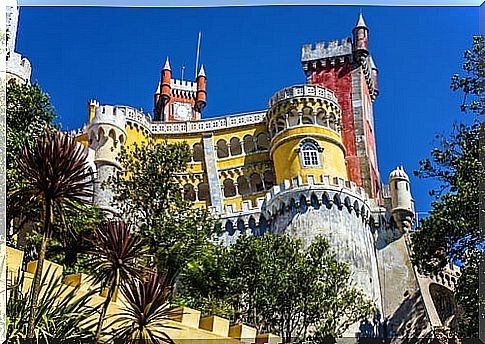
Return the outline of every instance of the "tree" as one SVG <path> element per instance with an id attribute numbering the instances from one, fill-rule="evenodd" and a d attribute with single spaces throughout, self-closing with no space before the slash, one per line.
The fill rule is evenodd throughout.
<path id="1" fill-rule="evenodd" d="M 177 174 L 185 172 L 190 151 L 186 143 L 169 144 L 165 142 L 158 144 L 149 142 L 141 145 L 136 144 L 122 149 L 119 158 L 122 169 L 121 173 L 111 178 L 108 184 L 114 192 L 114 204 L 124 216 L 137 225 L 139 232 L 147 244 L 152 255 L 158 271 L 165 274 L 169 284 L 173 284 L 179 272 L 186 267 L 189 262 L 195 259 L 208 243 L 207 239 L 211 238 L 216 232 L 214 221 L 207 210 L 193 207 L 192 203 L 184 199 L 180 183 L 176 179 Z"/>
<path id="2" fill-rule="evenodd" d="M 476 263 L 476 257 L 483 253 L 483 237 L 481 237 L 478 211 L 480 194 L 478 183 L 484 176 L 483 163 L 480 159 L 480 149 L 479 139 L 480 131 L 485 128 L 478 120 L 478 115 L 484 114 L 482 94 L 484 90 L 484 49 L 485 37 L 476 35 L 473 40 L 473 50 L 465 52 L 463 68 L 465 73 L 462 77 L 457 74 L 452 77 L 451 90 L 456 91 L 461 90 L 464 94 L 464 100 L 460 107 L 463 112 L 469 114 L 473 120 L 472 124 L 455 124 L 449 137 L 438 135 L 438 144 L 431 152 L 431 157 L 421 161 L 419 170 L 414 174 L 422 178 L 433 178 L 440 182 L 439 187 L 429 193 L 435 198 L 428 217 L 422 220 L 412 237 L 413 261 L 422 273 L 435 273 L 442 269 L 450 260 L 464 262 L 465 266 L 459 279 L 455 297 L 465 310 L 462 321 L 458 329 L 461 335 L 466 336 L 478 337 L 478 315 L 479 300 L 478 291 L 478 269 L 473 268 Z"/>
<path id="3" fill-rule="evenodd" d="M 167 325 L 166 321 L 170 319 L 173 314 L 170 303 L 171 291 L 169 286 L 167 285 L 165 277 L 157 274 L 149 274 L 145 279 L 134 279 L 126 281 L 121 285 L 121 290 L 126 299 L 127 303 L 120 313 L 116 314 L 117 319 L 112 323 L 118 328 L 114 331 L 112 340 L 123 340 L 123 343 L 138 343 L 142 342 L 153 343 L 174 343 L 164 331 L 167 328 L 175 328 Z"/>
<path id="4" fill-rule="evenodd" d="M 46 253 L 48 240 L 51 236 L 54 229 L 55 214 L 62 218 L 66 209 L 74 209 L 88 203 L 92 199 L 91 184 L 91 173 L 87 167 L 87 151 L 70 136 L 56 132 L 46 132 L 36 140 L 32 148 L 26 144 L 17 162 L 18 168 L 22 183 L 8 195 L 14 209 L 25 209 L 25 206 L 36 207 L 40 206 L 42 210 L 42 237 L 37 266 L 33 282 L 33 293 L 31 301 L 31 308 L 29 319 L 28 338 L 32 338 L 34 333 L 34 317 L 36 313 L 37 301 L 40 290 L 41 276 Z"/>
<path id="5" fill-rule="evenodd" d="M 320 237 L 305 250 L 300 240 L 286 235 L 277 235 L 267 234 L 262 237 L 242 236 L 229 248 L 215 248 L 217 265 L 210 260 L 203 260 L 199 271 L 206 273 L 208 278 L 204 279 L 200 278 L 201 274 L 185 273 L 182 279 L 182 291 L 188 299 L 203 303 L 208 299 L 223 301 L 232 305 L 235 312 L 233 320 L 254 326 L 260 333 L 271 332 L 280 335 L 286 343 L 293 339 L 312 340 L 316 336 L 340 337 L 351 324 L 371 316 L 375 310 L 373 303 L 365 297 L 362 292 L 350 286 L 350 272 L 347 264 L 337 261 L 326 240 Z"/>
<path id="6" fill-rule="evenodd" d="M 109 305 L 112 300 L 115 293 L 120 284 L 129 280 L 141 278 L 143 273 L 142 261 L 145 257 L 145 250 L 142 242 L 137 234 L 132 233 L 130 225 L 124 222 L 118 221 L 110 221 L 101 225 L 95 233 L 92 243 L 93 247 L 90 253 L 93 258 L 90 264 L 92 271 L 96 271 L 93 281 L 96 283 L 100 283 L 102 288 L 108 288 L 106 299 L 101 310 L 95 336 L 95 342 L 99 341 L 104 321 Z"/>
<path id="7" fill-rule="evenodd" d="M 16 165 L 16 161 L 26 143 L 30 146 L 34 144 L 35 138 L 41 135 L 45 129 L 54 127 L 53 121 L 57 119 L 47 94 L 43 92 L 38 84 L 29 85 L 21 84 L 17 84 L 13 78 L 7 83 L 6 122 L 7 127 L 6 134 L 6 172 L 7 192 L 17 188 L 21 182 L 19 172 Z M 19 221 L 13 233 L 9 231 L 8 242 L 13 243 L 12 234 L 17 232 L 22 225 L 24 221 L 37 220 L 39 213 L 38 208 L 30 208 L 28 209 L 23 209 L 22 216 L 23 221 Z M 20 215 L 10 210 L 11 204 L 7 203 L 10 211 L 7 211 L 8 223 L 11 223 L 12 216 Z"/>

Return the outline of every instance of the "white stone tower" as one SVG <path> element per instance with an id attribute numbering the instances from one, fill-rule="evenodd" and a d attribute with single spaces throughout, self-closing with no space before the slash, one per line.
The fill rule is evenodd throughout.
<path id="1" fill-rule="evenodd" d="M 94 203 L 102 209 L 112 213 L 116 210 L 112 206 L 113 195 L 111 190 L 104 185 L 107 179 L 122 168 L 117 160 L 117 158 L 122 146 L 126 142 L 127 136 L 126 127 L 126 116 L 118 108 L 108 105 L 99 106 L 97 101 L 91 100 L 88 105 L 90 112 L 93 116 L 87 129 L 88 131 L 89 148 L 95 151 L 94 159 L 97 175 L 95 185 L 95 192 Z"/>
<path id="2" fill-rule="evenodd" d="M 7 43 L 6 72 L 7 76 L 7 80 L 14 79 L 19 83 L 25 83 L 30 84 L 31 72 L 32 69 L 30 61 L 16 52 L 16 37 L 17 33 L 19 12 L 18 5 L 16 0 L 6 0 L 6 27 L 8 36 Z"/>
<path id="3" fill-rule="evenodd" d="M 414 202 L 412 198 L 410 189 L 409 178 L 402 166 L 400 166 L 390 173 L 389 180 L 391 199 L 391 210 L 392 216 L 398 227 L 402 231 L 408 231 L 411 227 L 414 220 Z"/>

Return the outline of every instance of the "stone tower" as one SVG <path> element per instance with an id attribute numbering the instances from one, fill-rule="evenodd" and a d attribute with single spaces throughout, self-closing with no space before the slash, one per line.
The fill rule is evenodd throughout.
<path id="1" fill-rule="evenodd" d="M 89 115 L 90 121 L 87 128 L 89 148 L 94 151 L 94 161 L 96 168 L 96 174 L 94 199 L 94 203 L 102 209 L 112 213 L 116 210 L 112 207 L 113 196 L 112 192 L 105 184 L 109 178 L 122 168 L 116 158 L 127 139 L 126 124 L 126 116 L 117 107 L 106 105 L 100 106 L 97 101 L 92 100 L 88 103 Z"/>
<path id="2" fill-rule="evenodd" d="M 345 38 L 340 43 L 336 40 L 302 46 L 302 63 L 307 79 L 307 83 L 321 85 L 335 92 L 342 110 L 342 138 L 347 151 L 346 158 L 347 167 L 350 180 L 363 187 L 370 196 L 375 199 L 381 197 L 381 189 L 376 154 L 373 107 L 373 103 L 378 94 L 377 85 L 377 69 L 369 51 L 369 31 L 361 14 L 353 31 L 353 43 L 351 38 Z"/>

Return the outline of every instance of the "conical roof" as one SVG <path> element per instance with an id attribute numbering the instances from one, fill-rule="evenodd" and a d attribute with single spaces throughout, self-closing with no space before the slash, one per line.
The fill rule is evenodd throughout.
<path id="1" fill-rule="evenodd" d="M 167 70 L 171 71 L 170 63 L 169 61 L 169 57 L 167 56 L 165 64 L 163 68 L 163 70 Z"/>
<path id="2" fill-rule="evenodd" d="M 197 76 L 199 77 L 200 76 L 206 77 L 205 71 L 204 69 L 204 65 L 202 64 L 198 74 Z"/>
<path id="3" fill-rule="evenodd" d="M 367 28 L 367 27 L 364 20 L 362 13 L 360 13 L 359 16 L 358 20 L 355 27 L 353 28 Z"/>

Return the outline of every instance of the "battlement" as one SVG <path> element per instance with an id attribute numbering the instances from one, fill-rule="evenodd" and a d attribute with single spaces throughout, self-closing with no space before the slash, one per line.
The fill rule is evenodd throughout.
<path id="1" fill-rule="evenodd" d="M 120 130 L 125 131 L 126 117 L 123 112 L 120 112 L 117 106 L 107 105 L 102 105 L 97 107 L 95 111 L 95 115 L 91 123 L 91 126 L 96 125 L 113 125 L 119 128 Z"/>
<path id="2" fill-rule="evenodd" d="M 197 83 L 191 81 L 185 80 L 171 79 L 171 88 L 174 90 L 188 91 L 195 92 L 197 91 Z"/>
<path id="3" fill-rule="evenodd" d="M 277 92 L 270 98 L 269 105 L 270 109 L 272 107 L 280 101 L 296 97 L 318 97 L 334 102 L 338 107 L 338 98 L 334 92 L 322 86 L 318 85 L 313 85 L 306 84 L 302 85 L 296 85 L 285 88 Z"/>
<path id="4" fill-rule="evenodd" d="M 7 75 L 10 75 L 24 82 L 30 83 L 31 73 L 32 69 L 30 61 L 25 57 L 18 53 L 14 52 L 9 52 L 8 57 L 6 61 L 6 69 Z"/>
<path id="5" fill-rule="evenodd" d="M 353 51 L 352 42 L 351 38 L 345 38 L 341 40 L 340 45 L 338 40 L 331 40 L 327 42 L 318 42 L 314 44 L 306 44 L 302 46 L 302 52 L 301 61 L 305 62 L 340 56 L 351 55 Z"/>

